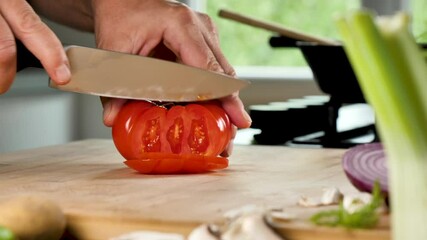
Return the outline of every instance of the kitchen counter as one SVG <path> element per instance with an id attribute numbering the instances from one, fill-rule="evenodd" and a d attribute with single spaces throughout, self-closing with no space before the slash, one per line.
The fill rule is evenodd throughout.
<path id="1" fill-rule="evenodd" d="M 174 175 L 141 175 L 123 165 L 123 160 L 110 140 L 86 140 L 61 145 L 8 153 L 0 155 L 0 200 L 23 194 L 33 194 L 45 196 L 52 199 L 60 205 L 66 214 L 70 233 L 78 239 L 106 239 L 135 230 L 149 230 L 180 233 L 186 235 L 200 224 L 222 221 L 223 214 L 229 210 L 252 204 L 269 208 L 281 208 L 297 216 L 299 220 L 277 225 L 278 231 L 289 239 L 365 239 L 389 239 L 389 231 L 387 226 L 372 230 L 349 231 L 337 228 L 315 227 L 305 220 L 312 214 L 325 208 L 305 208 L 296 204 L 301 196 L 320 197 L 323 189 L 329 187 L 337 187 L 344 193 L 356 193 L 356 189 L 350 185 L 341 168 L 341 158 L 346 150 L 340 149 L 314 149 L 292 148 L 280 146 L 235 146 L 233 154 L 230 158 L 230 166 L 226 170 L 204 174 Z"/>

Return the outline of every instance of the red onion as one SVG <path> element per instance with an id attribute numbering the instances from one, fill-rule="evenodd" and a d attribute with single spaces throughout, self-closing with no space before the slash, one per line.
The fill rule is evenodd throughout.
<path id="1" fill-rule="evenodd" d="M 381 143 L 372 143 L 368 144 L 359 145 L 350 149 L 343 155 L 342 166 L 349 180 L 355 187 L 361 191 L 371 193 L 375 182 L 378 181 L 380 185 L 381 190 L 386 197 L 388 196 L 388 188 L 387 167 L 385 154 Z"/>

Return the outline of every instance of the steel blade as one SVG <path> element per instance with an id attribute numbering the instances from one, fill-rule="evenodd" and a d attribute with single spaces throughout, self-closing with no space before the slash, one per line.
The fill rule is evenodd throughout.
<path id="1" fill-rule="evenodd" d="M 227 96 L 241 89 L 249 84 L 249 82 L 224 75 L 181 64 L 153 58 L 77 46 L 70 46 L 66 48 L 66 52 L 69 59 L 72 77 L 70 82 L 65 85 L 57 85 L 51 80 L 48 86 L 62 90 L 108 97 L 132 99 L 140 99 L 158 101 L 163 101 L 186 102 L 215 99 Z"/>

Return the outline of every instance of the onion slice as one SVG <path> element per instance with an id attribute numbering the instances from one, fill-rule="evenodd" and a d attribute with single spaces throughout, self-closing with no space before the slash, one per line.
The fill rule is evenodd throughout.
<path id="1" fill-rule="evenodd" d="M 342 161 L 342 166 L 346 175 L 350 181 L 358 190 L 371 193 L 375 182 L 378 182 L 381 190 L 385 197 L 388 197 L 388 184 L 387 163 L 385 153 L 381 143 L 371 143 L 369 144 L 363 144 L 349 149 L 344 155 Z"/>

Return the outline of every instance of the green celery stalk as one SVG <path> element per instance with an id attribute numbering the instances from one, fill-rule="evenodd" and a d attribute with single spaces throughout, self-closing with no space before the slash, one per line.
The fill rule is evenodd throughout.
<path id="1" fill-rule="evenodd" d="M 392 236 L 394 240 L 421 239 L 427 239 L 427 97 L 427 66 L 425 62 L 423 53 L 408 30 L 409 17 L 402 13 L 389 17 L 384 17 L 375 21 L 373 14 L 363 10 L 359 10 L 337 20 L 337 26 L 343 38 L 344 46 L 346 52 L 354 69 L 363 92 L 367 100 L 375 110 L 377 117 L 377 124 L 386 152 L 388 160 L 391 209 L 392 213 Z"/>

